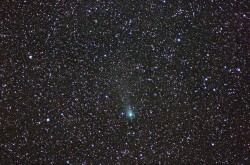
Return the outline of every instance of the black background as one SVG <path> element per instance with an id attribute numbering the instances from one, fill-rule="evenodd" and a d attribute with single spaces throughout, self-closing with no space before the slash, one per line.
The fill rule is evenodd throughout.
<path id="1" fill-rule="evenodd" d="M 0 82 L 1 93 L 0 98 L 0 164 L 49 164 L 112 163 L 133 164 L 137 163 L 194 164 L 247 164 L 249 160 L 250 141 L 249 116 L 249 25 L 250 18 L 248 1 L 218 1 L 214 0 L 206 1 L 139 1 L 134 0 L 124 1 L 84 1 L 19 1 L 15 2 L 3 0 L 0 4 L 1 27 Z M 132 106 L 136 115 L 135 119 L 127 119 L 124 115 L 128 106 Z"/>

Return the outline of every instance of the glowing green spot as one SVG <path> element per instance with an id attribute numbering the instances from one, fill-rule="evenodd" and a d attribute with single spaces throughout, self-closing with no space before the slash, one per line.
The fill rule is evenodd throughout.
<path id="1" fill-rule="evenodd" d="M 133 119 L 135 118 L 135 114 L 132 108 L 130 107 L 128 107 L 126 115 L 128 117 L 126 118 Z"/>

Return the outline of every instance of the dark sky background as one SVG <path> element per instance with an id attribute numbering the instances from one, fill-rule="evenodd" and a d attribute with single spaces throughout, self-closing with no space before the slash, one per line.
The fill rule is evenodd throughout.
<path id="1" fill-rule="evenodd" d="M 168 164 L 246 164 L 250 162 L 250 121 L 249 103 L 250 89 L 249 84 L 250 30 L 250 6 L 248 0 L 234 1 L 205 0 L 188 2 L 183 0 L 129 0 L 125 1 L 119 0 L 88 0 L 69 1 L 59 0 L 51 2 L 47 1 L 21 1 L 1 0 L 0 5 L 0 111 L 0 164 L 83 164 L 96 163 L 107 164 L 163 163 Z"/>

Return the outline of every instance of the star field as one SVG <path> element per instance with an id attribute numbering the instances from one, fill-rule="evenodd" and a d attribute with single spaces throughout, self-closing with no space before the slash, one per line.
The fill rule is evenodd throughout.
<path id="1" fill-rule="evenodd" d="M 238 1 L 234 0 L 222 1 L 213 0 L 188 2 L 181 0 L 132 0 L 124 1 L 106 0 L 38 1 L 17 1 L 3 0 L 0 4 L 1 53 L 0 58 L 0 164 L 148 164 L 248 164 L 250 160 L 250 114 L 249 59 L 250 55 L 249 38 L 250 17 L 249 2 L 245 0 Z"/>

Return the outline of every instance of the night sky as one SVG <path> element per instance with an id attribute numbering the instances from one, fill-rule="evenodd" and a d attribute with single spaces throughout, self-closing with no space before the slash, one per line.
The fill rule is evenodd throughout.
<path id="1" fill-rule="evenodd" d="M 0 158 L 0 165 L 25 164 L 103 164 L 161 164 L 248 164 L 250 160 L 250 67 L 250 5 L 248 0 L 229 0 L 225 1 L 213 0 L 196 0 L 189 2 L 182 0 L 87 0 L 69 1 L 59 0 L 51 2 L 34 0 L 30 1 L 24 0 L 20 1 L 2 0 L 0 4 Z"/>

